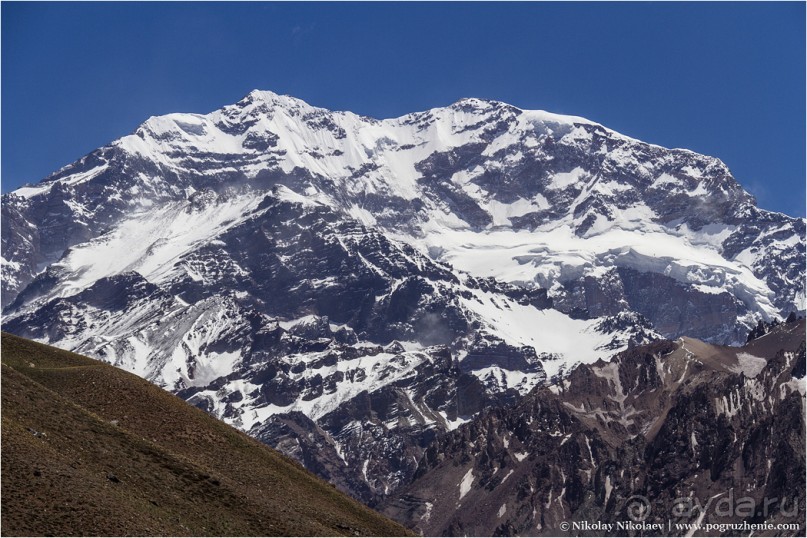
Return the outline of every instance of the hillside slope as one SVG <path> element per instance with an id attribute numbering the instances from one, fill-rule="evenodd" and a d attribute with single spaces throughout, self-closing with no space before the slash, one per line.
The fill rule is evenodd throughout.
<path id="1" fill-rule="evenodd" d="M 335 490 L 289 459 L 136 376 L 94 360 L 10 335 L 2 334 L 2 531 L 3 535 L 371 535 L 406 535 L 406 530 Z"/>

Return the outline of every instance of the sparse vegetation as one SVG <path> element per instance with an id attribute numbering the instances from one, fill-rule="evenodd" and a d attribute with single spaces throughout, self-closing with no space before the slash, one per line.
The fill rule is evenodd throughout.
<path id="1" fill-rule="evenodd" d="M 289 459 L 140 378 L 95 360 L 3 333 L 2 338 L 2 535 L 216 535 L 220 536 L 273 535 L 379 535 L 405 535 L 409 531 L 337 491 Z"/>

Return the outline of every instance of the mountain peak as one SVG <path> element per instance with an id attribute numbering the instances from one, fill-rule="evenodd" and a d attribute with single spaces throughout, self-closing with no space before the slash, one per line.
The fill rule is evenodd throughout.
<path id="1" fill-rule="evenodd" d="M 463 97 L 451 105 L 452 108 L 469 106 L 483 109 L 504 106 L 511 106 L 506 103 L 500 101 L 475 97 Z"/>
<path id="2" fill-rule="evenodd" d="M 247 107 L 251 105 L 262 104 L 266 104 L 272 106 L 282 106 L 292 108 L 316 108 L 301 99 L 285 94 L 279 94 L 269 90 L 253 89 L 235 105 L 243 107 Z"/>
<path id="3" fill-rule="evenodd" d="M 659 267 L 648 258 L 693 256 L 709 286 L 732 290 L 743 298 L 735 319 L 742 327 L 752 322 L 751 310 L 767 317 L 804 306 L 801 284 L 791 279 L 766 279 L 769 268 L 762 250 L 780 253 L 796 266 L 804 251 L 788 253 L 787 247 L 804 243 L 800 237 L 779 241 L 778 235 L 791 235 L 793 223 L 785 218 L 776 232 L 752 247 L 753 235 L 743 222 L 757 213 L 744 211 L 753 201 L 718 160 L 693 153 L 665 149 L 628 138 L 584 118 L 523 109 L 495 100 L 466 96 L 450 106 L 387 120 L 372 120 L 351 114 L 333 113 L 290 96 L 256 88 L 236 103 L 207 114 L 170 114 L 149 118 L 139 129 L 50 176 L 46 182 L 16 190 L 17 195 L 47 206 L 50 196 L 68 198 L 65 222 L 81 221 L 91 228 L 103 221 L 125 218 L 131 205 L 186 201 L 186 192 L 246 187 L 259 193 L 281 183 L 300 196 L 318 196 L 328 207 L 391 233 L 410 233 L 429 238 L 461 230 L 473 245 L 491 231 L 532 232 L 530 248 L 506 248 L 513 265 L 508 269 L 490 267 L 488 275 L 550 287 L 557 278 L 552 264 L 568 265 L 568 275 L 595 274 L 611 262 L 611 249 L 641 245 L 639 257 L 620 254 L 619 263 L 641 271 Z M 577 238 L 602 238 L 576 248 L 554 242 L 561 234 L 540 236 L 556 229 Z M 21 291 L 36 275 L 39 262 L 31 258 L 26 274 L 7 291 L 7 298 Z M 688 262 L 666 272 L 685 286 L 697 279 Z M 76 230 L 52 249 L 54 257 L 90 232 Z M 703 262 L 700 245 L 728 257 L 723 261 Z M 454 253 L 470 273 L 478 268 L 473 255 Z M 648 244 L 649 235 L 672 236 L 671 242 Z M 681 233 L 692 234 L 690 245 L 680 243 Z M 636 233 L 630 240 L 613 235 L 622 232 Z M 535 256 L 534 248 L 548 248 L 546 255 Z M 738 265 L 736 270 L 725 270 L 725 262 Z M 423 249 L 440 246 L 429 239 Z M 676 321 L 670 334 L 681 331 Z M 706 226 L 715 233 L 699 233 Z M 733 340 L 733 332 L 720 337 Z"/>
<path id="4" fill-rule="evenodd" d="M 671 339 L 684 335 L 721 344 L 742 341 L 757 322 L 804 309 L 805 222 L 757 210 L 728 170 L 713 158 L 638 142 L 585 119 L 517 108 L 500 102 L 470 97 L 449 106 L 380 121 L 314 107 L 292 97 L 256 89 L 236 103 L 204 115 L 170 114 L 150 119 L 135 133 L 97 150 L 38 185 L 14 191 L 26 201 L 3 197 L 2 269 L 4 329 L 94 356 L 150 379 L 218 417 L 327 470 L 334 484 L 367 501 L 380 500 L 413 479 L 432 433 L 456 429 L 478 412 L 568 374 L 579 363 L 592 363 L 661 336 Z M 600 385 L 623 377 L 600 362 Z"/>

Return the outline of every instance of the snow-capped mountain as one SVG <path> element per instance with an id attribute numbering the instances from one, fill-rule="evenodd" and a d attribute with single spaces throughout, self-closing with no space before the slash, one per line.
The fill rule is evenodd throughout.
<path id="1" fill-rule="evenodd" d="M 5 330 L 100 358 L 147 378 L 295 456 L 358 497 L 373 502 L 412 480 L 424 448 L 439 432 L 455 428 L 486 407 L 511 400 L 580 363 L 591 363 L 653 338 L 689 335 L 717 343 L 738 343 L 756 322 L 804 310 L 805 221 L 759 209 L 718 159 L 646 144 L 581 118 L 524 110 L 493 101 L 466 98 L 450 106 L 383 121 L 317 108 L 290 97 L 256 90 L 237 103 L 208 114 L 172 114 L 148 119 L 140 128 L 32 185 L 2 196 L 2 273 Z"/>

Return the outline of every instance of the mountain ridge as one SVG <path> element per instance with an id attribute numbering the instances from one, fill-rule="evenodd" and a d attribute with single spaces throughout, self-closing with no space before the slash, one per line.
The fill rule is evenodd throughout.
<path id="1" fill-rule="evenodd" d="M 51 175 L 43 185 L 23 188 L 2 197 L 3 329 L 96 357 L 156 382 L 209 412 L 338 476 L 340 486 L 366 502 L 377 502 L 412 480 L 425 447 L 436 434 L 455 429 L 484 409 L 514 400 L 574 369 L 658 338 L 687 335 L 717 343 L 741 343 L 757 322 L 804 311 L 805 221 L 758 209 L 720 160 L 684 150 L 669 150 L 620 135 L 591 122 L 474 99 L 385 121 L 311 107 L 300 100 L 253 95 L 206 115 L 172 114 L 150 118 L 134 131 Z M 306 429 L 315 433 L 320 447 L 306 440 Z"/>
<path id="2" fill-rule="evenodd" d="M 537 388 L 514 405 L 489 409 L 428 447 L 411 484 L 384 501 L 383 512 L 430 536 L 566 535 L 571 521 L 607 524 L 587 530 L 600 535 L 631 535 L 616 522 L 656 525 L 646 535 L 691 535 L 689 523 L 739 525 L 725 531 L 740 536 L 743 523 L 785 523 L 781 530 L 767 529 L 771 535 L 798 535 L 804 516 L 805 321 L 794 319 L 768 328 L 761 340 L 752 339 L 742 348 L 715 346 L 690 338 L 657 342 L 620 353 L 610 361 L 578 366 L 562 383 Z M 721 497 L 727 503 L 751 503 L 753 510 L 718 509 Z M 636 516 L 636 501 L 643 512 Z"/>

